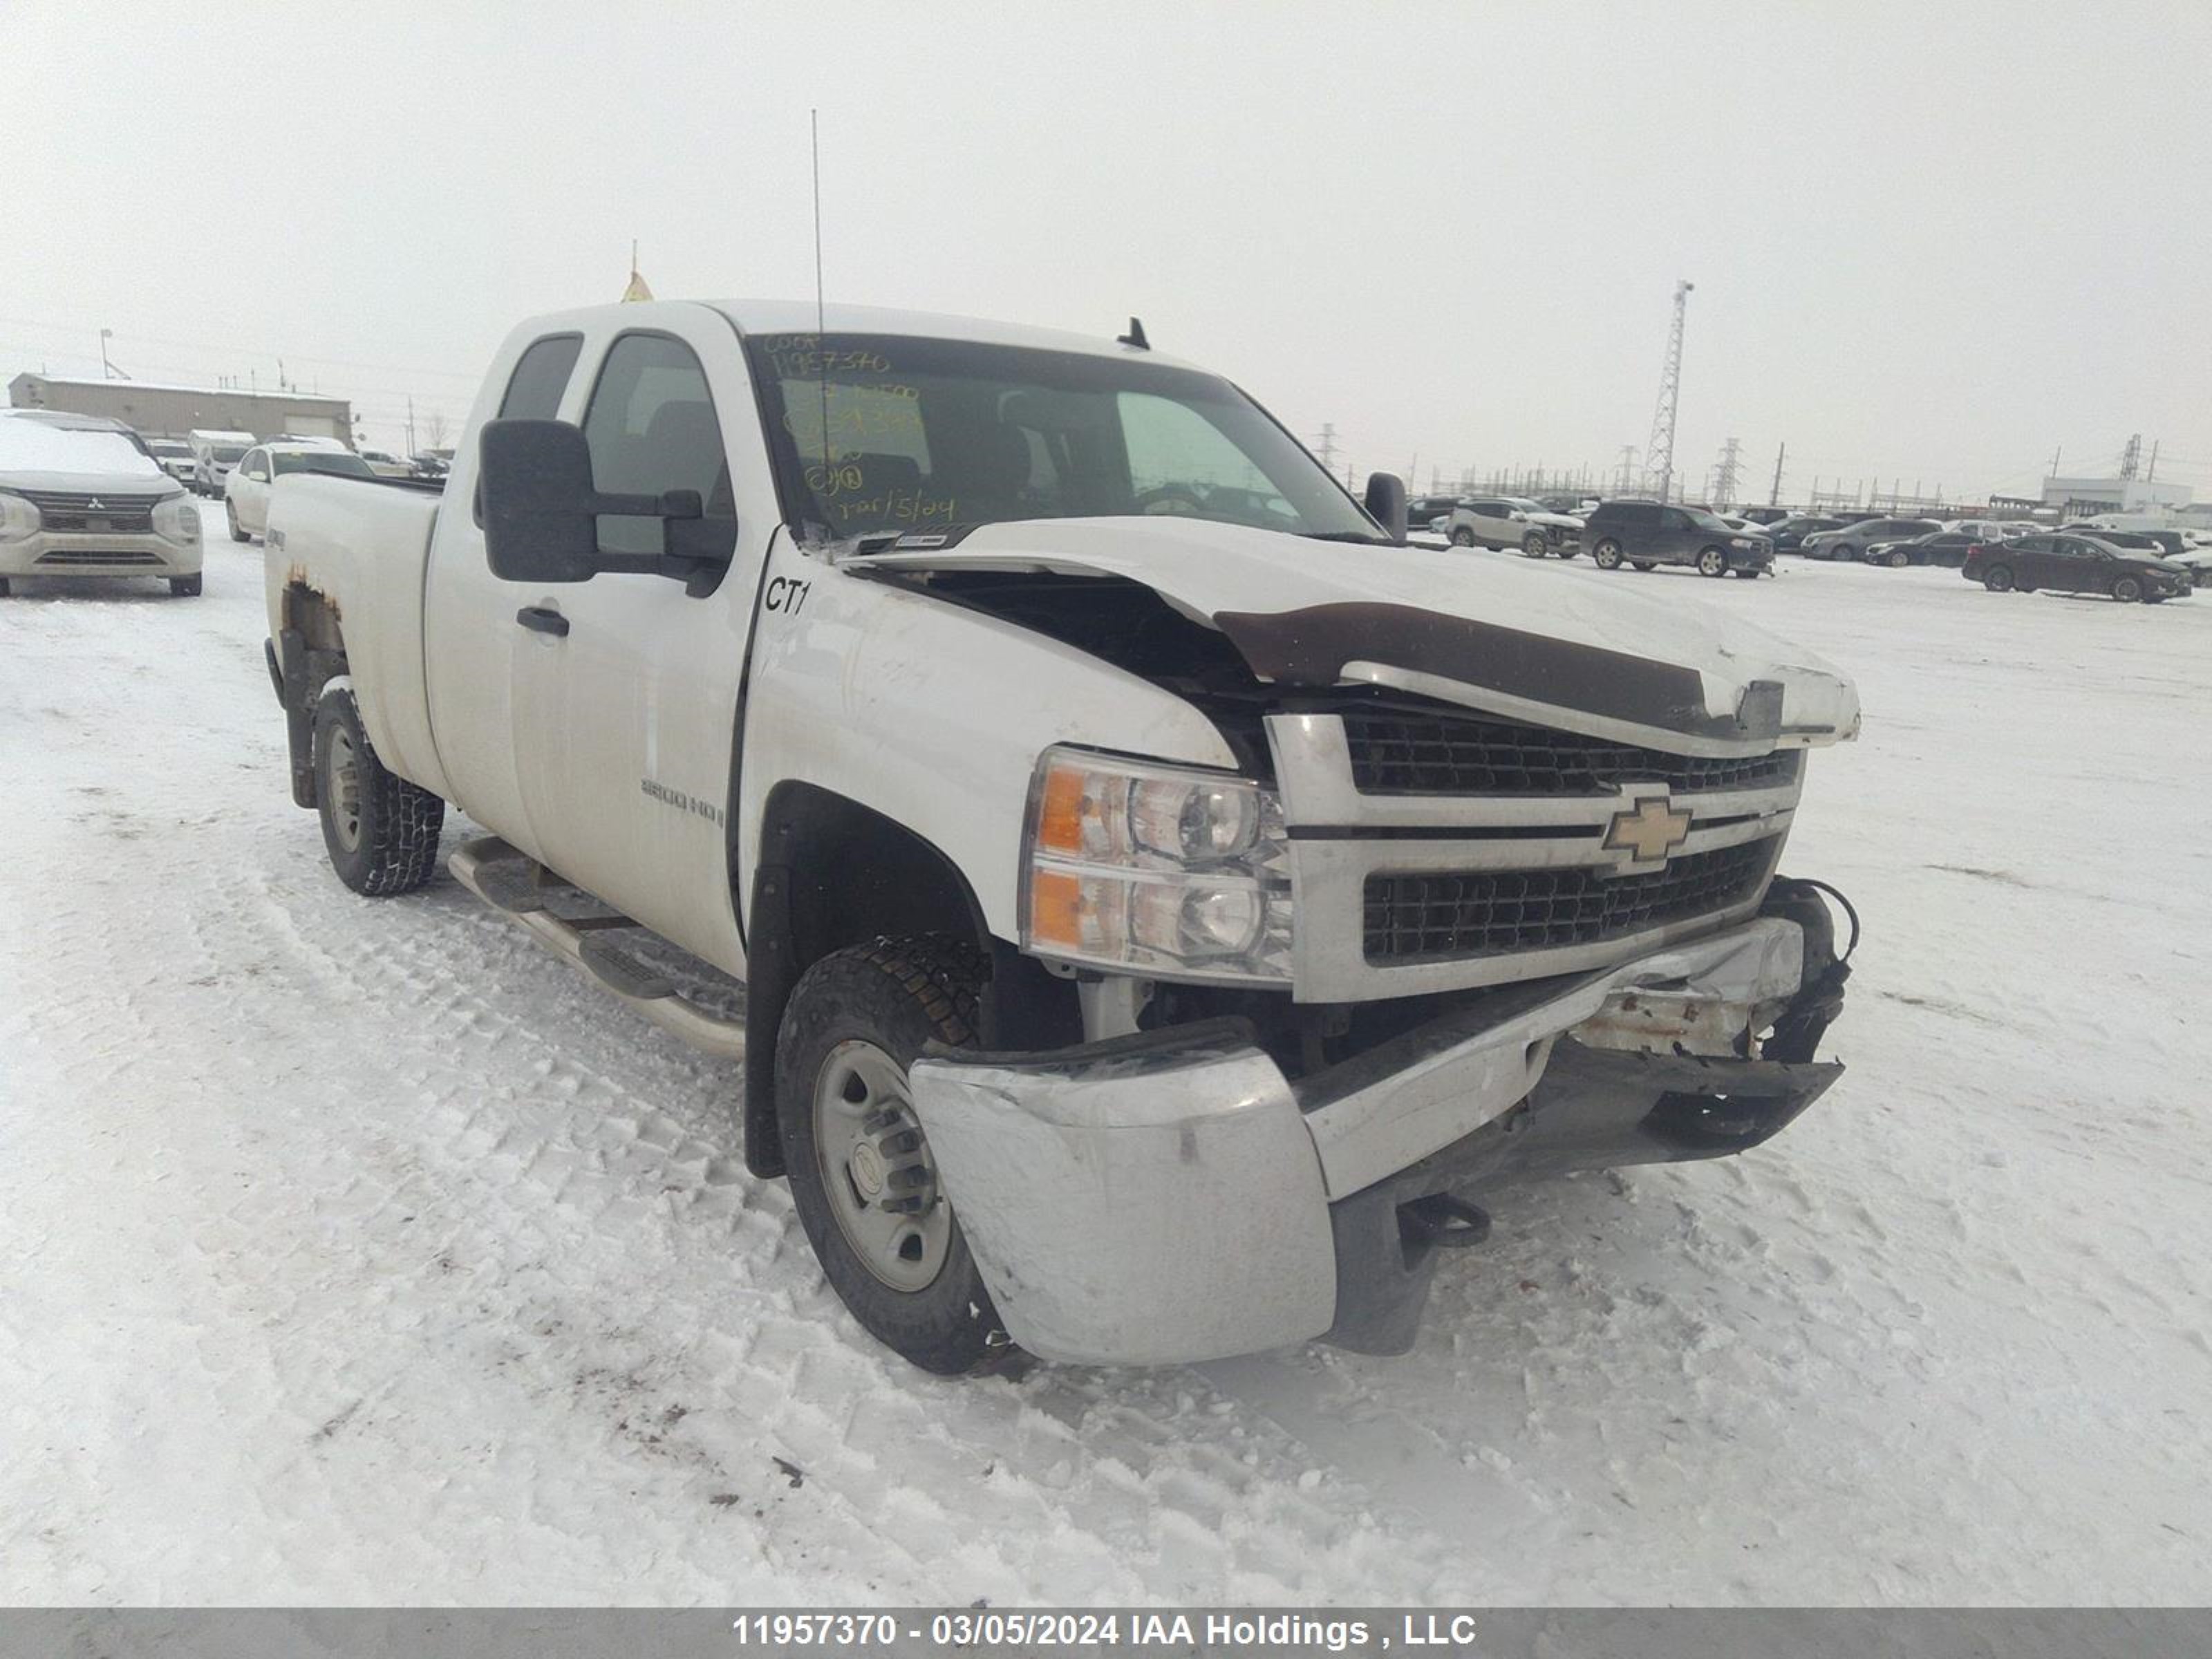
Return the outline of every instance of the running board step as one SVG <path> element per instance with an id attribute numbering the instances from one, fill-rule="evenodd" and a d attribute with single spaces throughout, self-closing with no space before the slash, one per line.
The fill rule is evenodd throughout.
<path id="1" fill-rule="evenodd" d="M 537 863 L 499 837 L 488 836 L 465 842 L 450 855 L 447 866 L 458 882 L 489 906 L 509 917 L 538 941 L 644 1017 L 702 1051 L 723 1059 L 742 1059 L 745 1049 L 745 1026 L 680 996 L 671 981 L 599 936 L 606 932 L 639 927 L 627 917 L 610 915 L 564 919 L 546 908 L 545 896 L 554 890 L 581 891 L 557 880 L 549 883 Z"/>

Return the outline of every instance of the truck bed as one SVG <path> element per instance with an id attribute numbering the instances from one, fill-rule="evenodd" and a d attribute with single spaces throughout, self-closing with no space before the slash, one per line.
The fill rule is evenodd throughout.
<path id="1" fill-rule="evenodd" d="M 429 727 L 424 660 L 424 592 L 429 550 L 444 489 L 416 481 L 300 473 L 283 478 L 272 494 L 264 555 L 264 580 L 272 639 L 286 628 L 288 594 L 319 597 L 339 617 L 356 699 L 370 741 L 388 769 L 434 793 L 450 795 Z"/>

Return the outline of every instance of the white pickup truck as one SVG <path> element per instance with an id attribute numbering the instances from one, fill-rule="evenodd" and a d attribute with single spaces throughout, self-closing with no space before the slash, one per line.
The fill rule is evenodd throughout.
<path id="1" fill-rule="evenodd" d="M 452 853 L 453 874 L 647 1018 L 744 1065 L 738 1110 L 750 1169 L 784 1176 L 827 1277 L 867 1331 L 933 1371 L 978 1370 L 1013 1348 L 1074 1363 L 1192 1361 L 1318 1339 L 1382 1353 L 1411 1343 L 1439 1250 L 1480 1241 L 1492 1192 L 1537 1174 L 1733 1152 L 1771 1136 L 1838 1075 L 1814 1049 L 1840 1004 L 1843 969 L 1819 885 L 1776 877 L 1812 750 L 1856 735 L 1856 691 L 1817 659 L 1753 629 L 1569 576 L 1407 548 L 1402 483 L 1379 474 L 1358 501 L 1231 383 L 1145 346 L 899 312 L 736 302 L 623 304 L 531 320 L 499 352 L 444 487 L 296 474 L 273 489 L 265 545 L 270 672 L 289 724 L 294 799 L 316 810 L 339 877 L 364 895 L 403 893 L 432 878 L 447 802 L 494 833 Z"/>

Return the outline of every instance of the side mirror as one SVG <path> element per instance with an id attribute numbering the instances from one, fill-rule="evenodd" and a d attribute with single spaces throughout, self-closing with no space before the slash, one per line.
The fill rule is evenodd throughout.
<path id="1" fill-rule="evenodd" d="M 1408 513 L 1407 493 L 1404 482 L 1395 475 L 1379 472 L 1370 474 L 1366 487 L 1364 503 L 1368 513 L 1396 544 L 1406 544 L 1408 532 Z"/>
<path id="2" fill-rule="evenodd" d="M 588 442 L 581 428 L 556 420 L 495 419 L 484 423 L 479 439 L 479 488 L 488 563 L 501 580 L 537 583 L 579 583 L 603 572 L 696 576 L 700 567 L 726 565 L 734 550 L 733 520 L 710 527 L 702 523 L 702 502 L 697 490 L 672 490 L 658 495 L 602 493 L 596 489 Z M 604 553 L 598 544 L 598 520 L 602 514 L 662 519 L 665 551 L 659 555 Z"/>

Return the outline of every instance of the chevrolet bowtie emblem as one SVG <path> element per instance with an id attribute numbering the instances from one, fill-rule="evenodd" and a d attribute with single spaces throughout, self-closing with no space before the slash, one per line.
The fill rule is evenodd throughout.
<path id="1" fill-rule="evenodd" d="M 1692 823 L 1690 813 L 1674 810 L 1667 797 L 1656 795 L 1642 798 L 1632 808 L 1616 814 L 1611 821 L 1603 844 L 1607 850 L 1629 853 L 1637 862 L 1654 862 L 1661 860 L 1687 840 Z"/>

